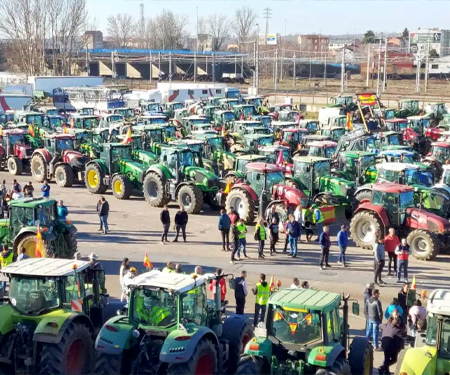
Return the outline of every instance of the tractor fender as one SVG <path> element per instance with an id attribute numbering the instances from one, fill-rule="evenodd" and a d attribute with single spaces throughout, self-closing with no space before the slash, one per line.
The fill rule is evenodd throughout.
<path id="1" fill-rule="evenodd" d="M 3 304 L 5 305 L 0 305 L 0 345 L 2 344 L 2 340 L 5 335 L 14 330 L 14 325 L 12 320 L 12 316 L 14 312 L 14 310 L 11 304 Z"/>
<path id="2" fill-rule="evenodd" d="M 171 178 L 171 175 L 168 169 L 164 165 L 160 164 L 155 164 L 151 166 L 150 166 L 145 173 L 145 175 L 146 175 L 151 172 L 153 172 L 160 176 L 164 184 L 165 183 Z"/>
<path id="3" fill-rule="evenodd" d="M 43 318 L 39 323 L 34 332 L 33 341 L 54 344 L 58 344 L 61 340 L 66 330 L 72 322 L 78 322 L 88 327 L 92 333 L 94 332 L 94 328 L 90 319 L 83 313 L 78 313 L 68 312 L 65 310 L 60 310 L 59 314 L 52 313 L 51 315 L 45 316 Z"/>
<path id="4" fill-rule="evenodd" d="M 287 208 L 288 208 L 288 202 L 285 200 L 274 200 L 270 202 L 266 209 L 266 212 L 270 212 L 271 207 L 279 204 L 281 204 Z"/>
<path id="5" fill-rule="evenodd" d="M 115 316 L 107 321 L 100 330 L 95 341 L 95 350 L 110 355 L 118 355 L 134 346 L 138 343 L 138 338 L 133 337 L 133 332 L 136 328 L 125 316 Z"/>
<path id="6" fill-rule="evenodd" d="M 357 213 L 361 211 L 368 211 L 375 212 L 381 220 L 385 228 L 390 226 L 390 223 L 389 218 L 387 212 L 385 208 L 371 203 L 364 203 L 359 205 L 355 212 L 356 213 Z"/>
<path id="7" fill-rule="evenodd" d="M 345 348 L 339 343 L 337 343 L 333 346 L 323 346 L 317 347 L 312 349 L 307 358 L 307 362 L 312 365 L 322 367 L 331 367 L 339 356 L 343 355 L 345 358 Z M 326 357 L 326 361 L 323 361 L 316 358 L 316 356 Z"/>
<path id="8" fill-rule="evenodd" d="M 41 155 L 48 164 L 51 161 L 52 157 L 52 156 L 48 150 L 44 148 L 39 148 L 41 149 L 37 149 L 33 152 L 32 157 L 33 157 L 37 154 Z"/>
<path id="9" fill-rule="evenodd" d="M 106 164 L 103 160 L 99 159 L 93 159 L 86 164 L 85 168 L 87 169 L 88 167 L 89 166 L 94 164 L 98 166 L 105 176 L 109 174 L 109 170 Z"/>
<path id="10" fill-rule="evenodd" d="M 181 329 L 172 331 L 165 340 L 160 353 L 160 361 L 164 363 L 173 364 L 185 363 L 193 356 L 194 351 L 201 339 L 206 338 L 212 341 L 212 342 L 217 348 L 218 344 L 218 340 L 216 334 L 209 328 L 204 326 L 194 327 L 194 333 L 189 333 L 185 330 Z M 176 338 L 182 336 L 191 336 L 189 340 L 176 341 Z M 178 348 L 175 352 L 170 350 L 174 348 Z"/>
<path id="11" fill-rule="evenodd" d="M 178 193 L 178 192 L 182 186 L 191 185 L 195 185 L 195 182 L 193 181 L 187 181 L 183 182 L 179 184 L 178 185 L 175 190 L 175 197 L 177 197 Z"/>
<path id="12" fill-rule="evenodd" d="M 231 191 L 234 190 L 238 189 L 246 191 L 255 202 L 259 201 L 259 198 L 255 192 L 251 187 L 250 185 L 241 183 L 234 185 L 231 189 Z"/>
<path id="13" fill-rule="evenodd" d="M 69 233 L 72 234 L 76 234 L 78 231 L 76 227 L 72 224 L 67 222 L 68 221 L 59 221 L 60 225 L 64 228 L 64 231 Z"/>
<path id="14" fill-rule="evenodd" d="M 372 189 L 372 186 L 370 185 L 365 185 L 358 187 L 355 191 L 354 195 L 356 195 L 358 193 L 362 191 L 370 191 L 371 193 Z"/>

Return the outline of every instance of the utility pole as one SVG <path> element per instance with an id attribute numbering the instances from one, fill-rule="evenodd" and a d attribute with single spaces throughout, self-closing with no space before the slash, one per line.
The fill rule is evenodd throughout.
<path id="1" fill-rule="evenodd" d="M 427 93 L 428 86 L 428 82 L 429 66 L 429 61 L 430 47 L 430 43 L 428 40 L 427 47 L 426 63 L 425 68 L 425 93 Z"/>
<path id="2" fill-rule="evenodd" d="M 384 63 L 383 88 L 382 92 L 384 93 L 386 89 L 387 71 L 387 35 L 385 35 L 385 44 L 384 59 Z"/>
<path id="3" fill-rule="evenodd" d="M 198 6 L 196 6 L 196 25 L 197 41 L 196 46 L 197 52 L 199 49 L 199 31 L 198 14 Z"/>
<path id="4" fill-rule="evenodd" d="M 276 49 L 275 54 L 275 70 L 274 74 L 275 78 L 275 91 L 277 91 L 278 81 L 278 49 Z"/>
<path id="5" fill-rule="evenodd" d="M 215 76 L 215 55 L 213 51 L 212 56 L 213 63 L 212 66 L 212 81 L 214 84 L 216 79 Z"/>
<path id="6" fill-rule="evenodd" d="M 265 44 L 267 44 L 267 37 L 269 33 L 269 19 L 271 18 L 272 14 L 272 10 L 269 8 L 265 8 L 263 13 L 264 17 L 266 20 L 265 38 Z"/>
<path id="7" fill-rule="evenodd" d="M 381 61 L 381 39 L 380 37 L 379 44 L 378 60 L 377 75 L 377 96 L 381 95 L 380 94 L 380 79 Z"/>
<path id="8" fill-rule="evenodd" d="M 194 82 L 196 82 L 197 74 L 197 52 L 198 51 L 194 52 Z"/>
<path id="9" fill-rule="evenodd" d="M 255 67 L 256 85 L 256 93 L 254 94 L 258 95 L 259 89 L 259 24 L 256 24 L 257 28 L 256 50 L 256 60 Z"/>
<path id="10" fill-rule="evenodd" d="M 345 67 L 345 46 L 342 50 L 342 55 L 341 72 L 341 94 L 345 93 L 344 92 L 344 85 Z"/>
<path id="11" fill-rule="evenodd" d="M 366 76 L 366 87 L 370 86 L 369 85 L 369 79 L 370 55 L 371 44 L 367 44 L 368 50 L 367 56 L 367 60 L 366 71 L 367 69 Z"/>
<path id="12" fill-rule="evenodd" d="M 151 50 L 149 56 L 150 64 L 149 62 L 150 68 L 150 75 L 149 79 L 151 85 L 152 82 L 152 69 L 153 71 L 152 66 L 152 53 Z"/>
<path id="13" fill-rule="evenodd" d="M 293 85 L 295 88 L 296 84 L 296 56 L 294 52 L 293 61 Z"/>
<path id="14" fill-rule="evenodd" d="M 419 93 L 420 91 L 420 72 L 421 62 L 420 49 L 417 56 L 417 61 L 416 78 L 416 93 Z"/>
<path id="15" fill-rule="evenodd" d="M 170 51 L 169 54 L 169 82 L 172 82 L 172 55 Z"/>
<path id="16" fill-rule="evenodd" d="M 255 67 L 253 73 L 253 84 L 252 86 L 255 90 L 256 88 L 256 53 L 257 45 L 257 41 L 255 41 L 254 44 L 254 65 Z"/>
<path id="17" fill-rule="evenodd" d="M 326 87 L 327 81 L 327 53 L 325 50 L 324 57 L 324 84 Z"/>

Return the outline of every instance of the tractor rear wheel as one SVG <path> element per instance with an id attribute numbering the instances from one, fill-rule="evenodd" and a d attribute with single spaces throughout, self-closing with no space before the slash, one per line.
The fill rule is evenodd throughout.
<path id="1" fill-rule="evenodd" d="M 112 181 L 112 191 L 115 198 L 120 199 L 129 199 L 131 195 L 132 191 L 132 184 L 130 180 L 127 176 L 123 175 L 115 175 Z"/>
<path id="2" fill-rule="evenodd" d="M 110 355 L 102 353 L 97 352 L 97 356 L 95 366 L 94 375 L 116 375 L 121 374 L 128 373 L 125 368 L 124 363 L 124 358 L 123 354 L 119 355 Z"/>
<path id="3" fill-rule="evenodd" d="M 21 236 L 20 238 L 15 241 L 13 249 L 14 254 L 18 255 L 23 247 L 26 249 L 26 255 L 27 255 L 31 258 L 37 257 L 36 256 L 36 247 L 37 235 L 34 233 L 25 233 L 27 234 Z M 44 242 L 44 250 L 43 248 L 44 254 L 41 255 L 44 257 L 46 256 L 47 248 L 46 244 L 48 243 Z"/>
<path id="4" fill-rule="evenodd" d="M 188 214 L 198 214 L 201 210 L 203 206 L 204 201 L 204 197 L 202 192 L 198 186 L 192 185 L 183 185 L 178 191 L 177 196 L 177 200 L 179 204 L 184 206 L 185 210 Z"/>
<path id="5" fill-rule="evenodd" d="M 356 193 L 353 199 L 352 204 L 353 211 L 355 211 L 359 205 L 360 204 L 366 202 L 371 202 L 372 200 L 372 195 L 371 191 L 367 190 L 363 190 Z"/>
<path id="6" fill-rule="evenodd" d="M 338 375 L 352 375 L 352 373 L 349 365 L 345 358 L 337 358 L 333 364 L 330 369 L 331 373 Z M 320 374 L 322 369 L 317 372 Z"/>
<path id="7" fill-rule="evenodd" d="M 86 325 L 78 322 L 72 322 L 65 331 L 60 342 L 56 345 L 43 343 L 39 366 L 40 371 L 39 374 L 46 375 L 50 374 L 54 375 L 61 374 L 73 375 L 90 374 L 92 370 L 94 358 L 93 353 L 93 344 L 92 333 Z"/>
<path id="8" fill-rule="evenodd" d="M 70 187 L 73 185 L 74 181 L 74 174 L 72 168 L 67 164 L 62 164 L 58 166 L 57 167 L 54 174 L 57 185 L 61 187 Z"/>
<path id="9" fill-rule="evenodd" d="M 246 191 L 242 189 L 234 189 L 236 190 L 231 190 L 229 194 L 227 195 L 225 205 L 227 212 L 232 208 L 236 210 L 239 213 L 239 217 L 244 220 L 245 224 L 252 224 L 255 219 L 255 203 Z"/>
<path id="10" fill-rule="evenodd" d="M 373 361 L 373 348 L 370 342 L 364 337 L 355 337 L 352 341 L 349 352 L 348 359 L 350 366 L 352 374 L 368 375 L 372 375 Z"/>
<path id="11" fill-rule="evenodd" d="M 226 333 L 224 331 L 224 337 L 228 339 L 229 345 L 229 356 L 227 366 L 227 373 L 234 374 L 237 368 L 239 361 L 241 355 L 242 355 L 247 344 L 254 336 L 253 328 L 248 319 L 242 326 L 241 324 L 239 331 L 235 328 Z M 225 323 L 228 330 L 232 327 L 233 319 L 233 315 L 227 319 Z M 227 323 L 228 320 L 230 320 L 228 324 Z"/>
<path id="12" fill-rule="evenodd" d="M 425 230 L 417 229 L 408 234 L 407 242 L 410 246 L 411 252 L 414 257 L 420 260 L 431 260 L 437 257 L 440 251 L 440 244 L 438 238 L 434 234 Z"/>
<path id="13" fill-rule="evenodd" d="M 172 365 L 167 369 L 167 375 L 214 375 L 218 373 L 218 363 L 215 345 L 209 339 L 203 338 L 198 343 L 190 359 L 184 363 Z"/>
<path id="14" fill-rule="evenodd" d="M 64 234 L 64 238 L 67 248 L 66 252 L 62 254 L 60 253 L 56 255 L 60 258 L 73 259 L 73 258 L 77 250 L 77 240 L 75 235 L 71 233 L 68 232 Z"/>
<path id="15" fill-rule="evenodd" d="M 21 160 L 17 157 L 15 156 L 13 156 L 9 158 L 7 162 L 7 166 L 10 173 L 10 174 L 15 175 L 21 175 L 23 171 L 23 164 Z"/>
<path id="16" fill-rule="evenodd" d="M 360 211 L 355 214 L 350 223 L 350 229 L 351 235 L 356 245 L 364 249 L 371 249 L 373 244 L 375 241 L 375 234 L 377 230 L 380 230 L 383 236 L 383 227 L 380 222 L 376 214 L 372 212 L 368 211 Z"/>
<path id="17" fill-rule="evenodd" d="M 159 175 L 153 172 L 149 172 L 146 176 L 143 183 L 143 192 L 145 199 L 147 203 L 154 207 L 162 207 L 170 201 L 170 198 L 167 194 L 166 184 L 162 180 Z"/>
<path id="18" fill-rule="evenodd" d="M 91 164 L 86 167 L 85 176 L 85 183 L 87 188 L 89 192 L 96 194 L 102 194 L 106 192 L 109 187 L 103 183 L 102 174 L 101 168 L 96 164 Z"/>
<path id="19" fill-rule="evenodd" d="M 31 171 L 32 175 L 35 180 L 35 181 L 40 183 L 44 181 L 47 177 L 47 163 L 43 157 L 43 156 L 39 154 L 34 154 L 31 160 Z"/>
<path id="20" fill-rule="evenodd" d="M 262 366 L 261 362 L 257 357 L 249 356 L 242 356 L 238 364 L 237 369 L 235 374 L 238 375 L 258 375 L 262 373 Z"/>

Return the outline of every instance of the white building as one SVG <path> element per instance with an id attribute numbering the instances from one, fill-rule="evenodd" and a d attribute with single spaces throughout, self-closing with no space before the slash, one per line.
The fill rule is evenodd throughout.
<path id="1" fill-rule="evenodd" d="M 414 32 L 410 32 L 409 39 L 409 50 L 411 53 L 423 55 L 428 51 L 428 47 L 430 50 L 434 49 L 438 53 L 441 58 L 450 54 L 450 30 L 440 30 L 435 28 L 433 29 L 420 29 Z"/>
<path id="2" fill-rule="evenodd" d="M 101 31 L 95 30 L 91 30 L 93 31 L 87 31 L 85 32 L 86 44 L 88 49 L 102 49 L 103 47 L 103 35 Z"/>

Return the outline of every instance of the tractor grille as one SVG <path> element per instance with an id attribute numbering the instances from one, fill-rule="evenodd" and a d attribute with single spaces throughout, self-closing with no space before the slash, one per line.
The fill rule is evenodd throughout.
<path id="1" fill-rule="evenodd" d="M 214 187 L 219 186 L 219 181 L 220 183 L 219 179 L 208 179 L 207 183 L 207 187 L 210 189 Z"/>

